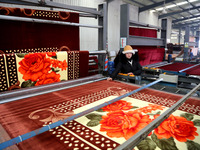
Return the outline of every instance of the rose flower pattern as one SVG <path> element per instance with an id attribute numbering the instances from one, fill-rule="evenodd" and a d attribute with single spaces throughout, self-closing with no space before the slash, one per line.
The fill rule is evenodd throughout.
<path id="1" fill-rule="evenodd" d="M 136 110 L 134 111 L 137 112 L 150 113 L 153 111 L 158 110 L 162 110 L 166 107 L 160 105 L 152 104 L 147 104 L 150 106 L 143 107 Z"/>
<path id="2" fill-rule="evenodd" d="M 120 111 L 109 112 L 106 116 L 102 116 L 102 120 L 100 121 L 101 127 L 100 126 L 100 131 L 105 132 L 107 132 L 107 135 L 112 138 L 114 137 L 119 138 L 119 137 L 123 137 L 126 139 L 128 139 L 134 135 L 139 131 L 149 124 L 151 121 L 151 120 L 148 115 L 143 115 L 142 113 L 138 113 L 133 111 L 125 112 L 118 110 Z"/>
<path id="3" fill-rule="evenodd" d="M 197 136 L 198 136 L 197 129 L 198 128 L 194 127 L 194 123 L 192 121 L 188 121 L 186 118 L 177 116 L 170 115 L 170 117 L 161 123 L 159 127 L 154 130 L 154 133 L 157 135 L 158 139 L 166 138 L 167 139 L 171 137 L 175 138 L 176 139 L 181 142 L 186 142 L 188 138 L 188 140 L 194 140 L 196 135 Z"/>
<path id="4" fill-rule="evenodd" d="M 32 53 L 25 55 L 23 60 L 20 61 L 19 64 L 20 65 L 19 70 L 20 73 L 23 74 L 23 79 L 26 80 L 36 81 L 38 78 L 44 74 L 46 74 L 51 70 L 50 65 L 51 67 L 51 60 L 50 58 L 46 58 L 46 53 Z"/>
<path id="5" fill-rule="evenodd" d="M 30 53 L 25 55 L 23 59 L 19 62 L 19 71 L 23 76 L 22 78 L 26 81 L 35 82 L 34 86 L 40 85 L 57 82 L 59 82 L 61 76 L 57 73 L 61 70 L 58 69 L 65 70 L 66 70 L 67 66 L 67 64 L 66 60 L 62 61 L 60 61 L 56 59 L 57 57 L 55 52 L 49 52 L 45 53 Z"/>
<path id="6" fill-rule="evenodd" d="M 129 110 L 133 107 L 131 103 L 129 102 L 127 102 L 123 100 L 119 100 L 119 101 L 113 103 L 102 108 L 104 112 L 105 111 L 109 111 L 108 112 L 119 110 Z"/>

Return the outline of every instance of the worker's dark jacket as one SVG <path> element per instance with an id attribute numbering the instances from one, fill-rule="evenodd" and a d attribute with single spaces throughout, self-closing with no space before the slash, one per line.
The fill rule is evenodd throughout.
<path id="1" fill-rule="evenodd" d="M 136 60 L 135 57 L 132 57 L 132 65 L 129 63 L 127 59 L 120 60 L 115 68 L 114 72 L 109 76 L 114 79 L 117 75 L 119 72 L 124 73 L 128 73 L 132 72 L 133 74 L 137 76 L 141 75 L 142 71 L 142 68 L 137 58 Z"/>

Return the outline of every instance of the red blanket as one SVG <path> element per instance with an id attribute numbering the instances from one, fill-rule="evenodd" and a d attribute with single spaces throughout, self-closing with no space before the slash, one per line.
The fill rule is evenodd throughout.
<path id="1" fill-rule="evenodd" d="M 79 50 L 79 27 L 75 26 L 62 25 L 42 23 L 36 23 L 20 21 L 2 20 L 0 25 L 3 30 L 0 30 L 0 50 L 5 53 L 11 53 L 10 50 L 16 53 L 18 53 L 29 50 L 29 52 L 35 51 L 40 52 L 44 52 L 46 48 L 58 49 L 62 49 L 63 46 L 67 46 L 69 50 Z M 40 19 L 51 20 L 55 21 L 70 22 L 79 23 L 79 15 L 78 13 L 59 11 L 50 11 L 30 9 L 4 7 L 0 7 L 0 15 L 20 17 Z"/>

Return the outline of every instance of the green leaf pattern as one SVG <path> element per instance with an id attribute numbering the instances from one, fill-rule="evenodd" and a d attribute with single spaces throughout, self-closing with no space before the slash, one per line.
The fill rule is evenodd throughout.
<path id="1" fill-rule="evenodd" d="M 193 119 L 194 115 L 189 113 L 184 113 L 180 115 L 180 116 L 185 118 L 190 121 Z"/>
<path id="2" fill-rule="evenodd" d="M 156 145 L 151 139 L 147 137 L 147 138 L 141 141 L 137 146 L 138 149 L 141 150 L 155 150 L 156 149 Z"/>
<path id="3" fill-rule="evenodd" d="M 200 145 L 197 143 L 193 141 L 187 140 L 189 141 L 185 142 L 187 145 L 188 150 L 200 150 Z"/>
<path id="4" fill-rule="evenodd" d="M 85 116 L 90 120 L 87 124 L 87 126 L 92 127 L 99 125 L 100 120 L 102 119 L 102 115 L 100 115 L 96 113 L 92 113 Z"/>
<path id="5" fill-rule="evenodd" d="M 37 81 L 33 82 L 30 80 L 28 80 L 21 83 L 23 84 L 21 86 L 22 88 L 35 86 L 36 82 Z"/>
<path id="6" fill-rule="evenodd" d="M 161 150 L 178 150 L 177 146 L 176 148 L 176 143 L 175 143 L 173 138 L 172 137 L 168 139 L 158 139 L 156 135 L 154 134 L 152 134 L 151 137 L 152 139 Z"/>

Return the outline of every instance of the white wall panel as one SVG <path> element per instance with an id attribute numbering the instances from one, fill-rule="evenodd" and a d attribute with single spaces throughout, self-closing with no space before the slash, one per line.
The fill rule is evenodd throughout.
<path id="1" fill-rule="evenodd" d="M 120 0 L 115 0 L 111 2 L 108 5 L 108 50 L 111 51 L 119 51 L 120 43 L 120 5 L 124 3 Z"/>
<path id="2" fill-rule="evenodd" d="M 167 18 L 167 43 L 171 43 L 171 39 L 172 25 L 172 18 Z"/>
<path id="3" fill-rule="evenodd" d="M 152 25 L 159 26 L 158 18 L 158 14 L 147 10 L 148 11 L 146 11 L 139 13 L 139 22 L 146 23 Z"/>
<path id="4" fill-rule="evenodd" d="M 98 48 L 98 29 L 92 28 L 80 27 L 80 50 L 97 50 Z M 57 2 L 69 5 L 78 6 L 94 8 L 98 9 L 98 5 L 103 3 L 103 0 L 54 0 L 54 2 Z M 85 17 L 80 17 L 80 22 L 81 24 L 98 25 L 98 19 Z"/>
<path id="5" fill-rule="evenodd" d="M 120 48 L 120 5 L 126 3 L 121 0 L 114 0 L 108 4 L 108 50 L 110 51 L 114 51 L 118 52 Z M 138 7 L 131 5 L 130 6 L 130 19 L 136 21 L 138 20 Z"/>

